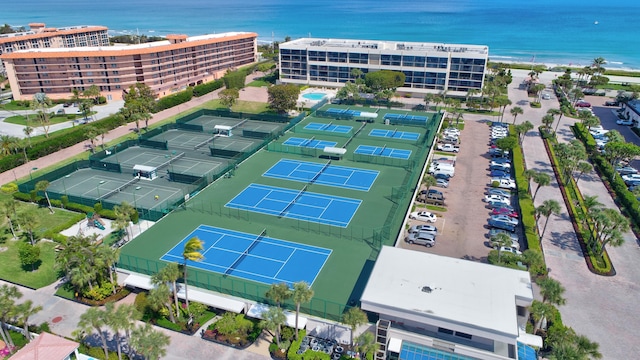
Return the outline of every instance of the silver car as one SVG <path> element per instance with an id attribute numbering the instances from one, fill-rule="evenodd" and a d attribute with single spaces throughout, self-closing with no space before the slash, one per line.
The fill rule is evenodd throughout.
<path id="1" fill-rule="evenodd" d="M 416 233 L 410 233 L 405 239 L 406 243 L 412 244 L 423 245 L 427 247 L 431 247 L 435 245 L 436 241 L 435 240 L 435 235 L 424 232 L 418 232 Z"/>
<path id="2" fill-rule="evenodd" d="M 415 233 L 422 232 L 434 235 L 438 234 L 437 233 L 437 229 L 435 226 L 431 225 L 414 225 L 407 231 L 410 233 Z"/>

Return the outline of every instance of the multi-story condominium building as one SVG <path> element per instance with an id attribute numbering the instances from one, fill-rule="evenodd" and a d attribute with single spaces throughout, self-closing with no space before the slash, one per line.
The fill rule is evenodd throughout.
<path id="1" fill-rule="evenodd" d="M 488 46 L 385 41 L 303 38 L 280 44 L 280 82 L 329 87 L 340 87 L 348 81 L 355 81 L 352 69 L 360 69 L 364 74 L 380 70 L 390 70 L 402 72 L 406 75 L 405 84 L 396 91 L 419 96 L 428 93 L 440 93 L 444 91 L 451 95 L 465 95 L 469 89 L 482 89 L 488 58 Z"/>
<path id="2" fill-rule="evenodd" d="M 34 94 L 42 92 L 53 99 L 69 98 L 73 89 L 82 91 L 93 85 L 97 85 L 103 95 L 109 100 L 123 99 L 123 92 L 137 82 L 146 84 L 160 97 L 170 95 L 187 87 L 217 79 L 227 71 L 257 61 L 257 34 L 245 32 L 231 32 L 189 37 L 185 35 L 169 35 L 162 41 L 125 46 L 110 46 L 63 48 L 43 48 L 15 51 L 0 57 L 5 63 L 7 74 L 15 100 L 31 99 Z"/>
<path id="3" fill-rule="evenodd" d="M 10 53 L 21 50 L 50 48 L 65 48 L 95 46 L 108 46 L 109 42 L 108 31 L 107 27 L 99 26 L 75 26 L 59 28 L 46 28 L 44 23 L 29 23 L 30 31 L 6 34 L 0 34 L 0 55 Z M 0 60 L 0 73 L 4 73 L 5 71 Z"/>

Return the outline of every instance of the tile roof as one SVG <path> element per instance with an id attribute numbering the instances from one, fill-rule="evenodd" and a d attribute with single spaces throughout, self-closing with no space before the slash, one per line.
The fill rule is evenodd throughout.
<path id="1" fill-rule="evenodd" d="M 44 332 L 34 339 L 28 344 L 17 352 L 10 358 L 13 360 L 64 360 L 79 347 L 79 344 L 73 341 L 65 339 L 61 337 Z"/>

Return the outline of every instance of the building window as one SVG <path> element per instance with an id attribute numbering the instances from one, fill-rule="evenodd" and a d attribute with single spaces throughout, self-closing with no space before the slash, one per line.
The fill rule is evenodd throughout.
<path id="1" fill-rule="evenodd" d="M 112 71 L 113 75 L 118 75 L 119 73 L 119 71 Z"/>
<path id="2" fill-rule="evenodd" d="M 86 64 L 85 67 L 86 68 L 88 69 L 92 67 L 91 66 L 90 64 Z"/>
<path id="3" fill-rule="evenodd" d="M 465 333 L 457 331 L 455 332 L 455 336 L 461 337 L 467 339 L 471 339 L 472 337 L 472 335 Z"/>
<path id="4" fill-rule="evenodd" d="M 439 327 L 438 329 L 438 333 L 442 333 L 450 335 L 453 335 L 454 333 L 454 331 L 449 329 Z"/>
<path id="5" fill-rule="evenodd" d="M 85 61 L 89 61 L 89 57 L 83 57 L 84 62 Z"/>

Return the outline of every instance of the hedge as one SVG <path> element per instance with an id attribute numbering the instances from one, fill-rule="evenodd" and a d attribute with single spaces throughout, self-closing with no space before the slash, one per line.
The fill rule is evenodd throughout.
<path id="1" fill-rule="evenodd" d="M 212 82 L 205 83 L 198 85 L 196 85 L 193 89 L 193 96 L 198 97 L 199 97 L 214 91 L 223 87 L 224 85 L 223 80 L 219 79 Z"/>
<path id="2" fill-rule="evenodd" d="M 161 111 L 190 101 L 193 97 L 194 92 L 192 87 L 188 87 L 186 90 L 176 93 L 176 94 L 164 97 L 157 101 L 155 107 L 154 112 L 156 113 Z"/>
<path id="3" fill-rule="evenodd" d="M 35 200 L 32 199 L 31 194 L 16 192 L 12 194 L 15 199 L 25 202 L 34 202 L 42 206 L 47 206 L 46 198 L 43 196 L 36 196 Z M 91 212 L 96 212 L 94 208 L 89 206 L 84 205 L 70 202 L 68 202 L 64 208 L 71 211 L 80 212 L 87 214 Z M 106 219 L 115 220 L 116 218 L 115 212 L 113 210 L 105 209 L 99 209 L 98 213 L 101 217 Z M 51 200 L 52 206 L 62 208 L 62 201 L 58 200 Z"/>

